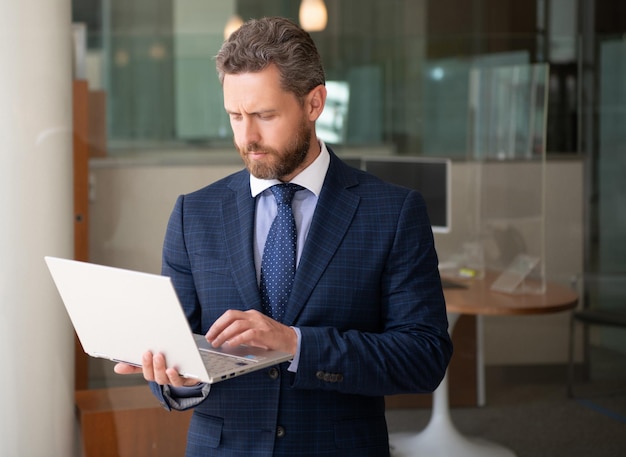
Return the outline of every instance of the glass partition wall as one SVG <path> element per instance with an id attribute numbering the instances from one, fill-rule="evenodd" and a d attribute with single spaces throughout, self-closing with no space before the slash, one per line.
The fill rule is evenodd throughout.
<path id="1" fill-rule="evenodd" d="M 483 277 L 487 269 L 498 275 L 493 287 L 503 292 L 514 293 L 526 292 L 541 293 L 545 290 L 546 265 L 545 230 L 546 184 L 546 116 L 549 69 L 547 64 L 494 66 L 472 69 L 469 78 L 468 141 L 466 161 L 455 166 L 463 169 L 463 178 L 452 184 L 458 188 L 454 195 L 463 196 L 463 211 L 456 210 L 455 215 L 460 218 L 440 254 L 444 265 L 443 274 L 458 277 Z"/>

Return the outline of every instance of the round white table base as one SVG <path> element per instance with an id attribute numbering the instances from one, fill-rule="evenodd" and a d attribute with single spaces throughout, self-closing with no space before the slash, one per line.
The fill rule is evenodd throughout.
<path id="1" fill-rule="evenodd" d="M 398 433 L 390 435 L 391 457 L 515 457 L 515 453 L 501 445 L 477 438 L 469 438 L 462 435 L 454 428 L 442 427 L 438 424 L 431 422 L 425 430 L 418 434 Z"/>

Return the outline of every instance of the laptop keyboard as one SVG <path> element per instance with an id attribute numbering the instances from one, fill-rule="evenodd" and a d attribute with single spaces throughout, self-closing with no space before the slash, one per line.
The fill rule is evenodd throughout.
<path id="1" fill-rule="evenodd" d="M 200 352 L 203 361 L 207 367 L 210 367 L 211 372 L 219 372 L 231 370 L 235 367 L 245 366 L 255 362 L 223 355 L 214 352 L 206 351 L 201 349 Z"/>

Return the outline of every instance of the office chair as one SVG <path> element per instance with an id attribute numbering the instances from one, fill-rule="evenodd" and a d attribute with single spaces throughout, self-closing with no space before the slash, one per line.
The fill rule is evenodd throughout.
<path id="1" fill-rule="evenodd" d="M 591 379 L 591 350 L 592 342 L 590 327 L 620 328 L 626 330 L 626 275 L 602 274 L 586 275 L 577 278 L 576 284 L 579 291 L 579 308 L 573 311 L 571 316 L 569 346 L 568 375 L 568 382 L 567 391 L 570 398 L 575 398 L 574 388 L 575 380 L 574 352 L 576 332 L 577 327 L 582 326 L 583 352 L 583 379 L 588 383 Z M 623 358 L 626 362 L 626 351 L 624 351 Z M 626 341 L 626 332 L 623 337 Z"/>

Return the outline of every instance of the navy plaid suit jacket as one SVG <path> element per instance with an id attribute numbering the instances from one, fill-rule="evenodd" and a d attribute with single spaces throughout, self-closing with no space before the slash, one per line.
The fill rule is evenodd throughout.
<path id="1" fill-rule="evenodd" d="M 417 192 L 388 184 L 364 172 L 348 167 L 331 152 L 331 161 L 296 275 L 283 323 L 301 328 L 301 354 L 297 373 L 287 372 L 288 363 L 213 385 L 207 399 L 195 407 L 188 435 L 187 456 L 304 456 L 379 457 L 389 455 L 384 402 L 384 395 L 433 391 L 443 377 L 452 352 L 432 233 L 423 198 Z M 163 250 L 163 275 L 171 276 L 193 331 L 203 334 L 226 309 L 262 309 L 253 258 L 253 241 L 255 200 L 251 197 L 248 172 L 244 170 L 178 199 L 169 222 Z M 154 389 L 165 407 L 168 401 Z"/>

